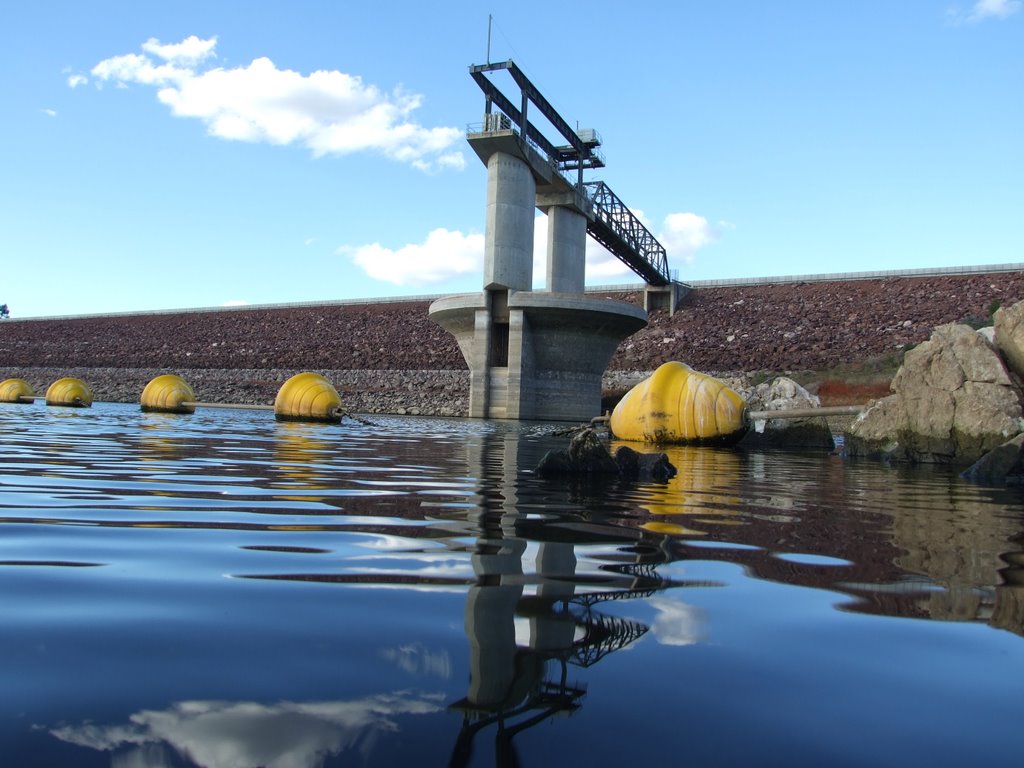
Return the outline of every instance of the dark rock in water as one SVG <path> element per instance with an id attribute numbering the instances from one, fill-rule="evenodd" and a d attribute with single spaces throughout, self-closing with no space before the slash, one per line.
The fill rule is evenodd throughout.
<path id="1" fill-rule="evenodd" d="M 984 485 L 992 485 L 1019 484 L 1024 477 L 1024 434 L 1021 434 L 990 451 L 961 474 L 964 479 Z"/>
<path id="2" fill-rule="evenodd" d="M 588 428 L 580 431 L 572 437 L 568 450 L 560 451 L 550 451 L 543 457 L 536 470 L 540 476 L 572 475 L 618 475 L 619 468 L 605 446 L 597 436 L 593 429 Z"/>
<path id="3" fill-rule="evenodd" d="M 640 453 L 624 446 L 620 447 L 613 458 L 593 429 L 586 428 L 574 435 L 567 450 L 547 452 L 536 468 L 537 474 L 543 477 L 576 476 L 622 478 L 665 482 L 677 472 L 664 453 L 650 454 Z"/>
<path id="4" fill-rule="evenodd" d="M 623 478 L 660 482 L 666 482 L 676 474 L 676 468 L 671 463 L 665 453 L 640 453 L 626 446 L 620 446 L 616 451 L 614 459 Z"/>
<path id="5" fill-rule="evenodd" d="M 544 477 L 558 476 L 575 474 L 576 471 L 572 463 L 566 450 L 549 450 L 542 458 L 535 470 L 538 475 Z"/>
<path id="6" fill-rule="evenodd" d="M 828 451 L 834 450 L 835 446 L 833 435 L 826 419 L 820 416 L 788 421 L 781 419 L 769 419 L 762 432 L 757 427 L 747 432 L 738 444 L 744 448 L 803 449 L 822 449 Z"/>

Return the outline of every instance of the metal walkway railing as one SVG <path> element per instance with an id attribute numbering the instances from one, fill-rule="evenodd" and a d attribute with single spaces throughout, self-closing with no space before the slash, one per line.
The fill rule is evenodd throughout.
<path id="1" fill-rule="evenodd" d="M 584 184 L 594 205 L 595 218 L 588 223 L 587 231 L 596 240 L 627 265 L 648 284 L 658 286 L 668 285 L 672 282 L 665 249 L 642 223 L 601 180 Z"/>

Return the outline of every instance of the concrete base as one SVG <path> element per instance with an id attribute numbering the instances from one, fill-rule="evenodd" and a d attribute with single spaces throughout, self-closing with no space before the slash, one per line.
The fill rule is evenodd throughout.
<path id="1" fill-rule="evenodd" d="M 674 314 L 678 306 L 690 290 L 690 286 L 680 282 L 673 281 L 670 285 L 660 286 L 646 285 L 644 289 L 644 301 L 645 309 L 649 312 L 653 310 L 666 310 L 670 316 Z"/>
<path id="2" fill-rule="evenodd" d="M 470 417 L 570 421 L 587 421 L 600 414 L 601 378 L 620 341 L 647 325 L 645 310 L 619 301 L 566 294 L 523 291 L 492 292 L 446 297 L 432 303 L 429 317 L 455 337 L 471 371 Z"/>

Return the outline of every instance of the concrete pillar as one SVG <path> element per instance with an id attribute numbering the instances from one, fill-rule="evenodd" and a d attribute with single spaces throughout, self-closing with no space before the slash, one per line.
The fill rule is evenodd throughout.
<path id="1" fill-rule="evenodd" d="M 474 330 L 469 342 L 469 354 L 465 356 L 471 372 L 469 416 L 473 418 L 488 418 L 490 414 L 490 369 L 486 364 L 488 347 L 490 343 L 490 322 L 489 309 L 485 307 L 473 312 Z"/>
<path id="2" fill-rule="evenodd" d="M 487 160 L 488 184 L 485 232 L 484 290 L 503 289 L 527 291 L 532 290 L 533 242 L 536 190 L 536 184 L 530 168 L 523 160 L 502 152 L 496 152 Z"/>
<path id="3" fill-rule="evenodd" d="M 583 293 L 585 281 L 585 253 L 587 220 L 582 214 L 567 207 L 555 205 L 549 208 L 547 214 L 548 218 L 547 267 L 546 281 L 547 290 L 552 292 Z"/>

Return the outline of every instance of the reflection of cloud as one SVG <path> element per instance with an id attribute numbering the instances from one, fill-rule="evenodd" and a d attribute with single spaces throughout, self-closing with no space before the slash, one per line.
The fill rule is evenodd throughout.
<path id="1" fill-rule="evenodd" d="M 443 694 L 428 694 L 404 691 L 351 701 L 302 703 L 284 702 L 269 706 L 253 702 L 192 701 L 177 703 L 167 710 L 157 711 L 145 710 L 131 715 L 129 724 L 109 726 L 87 725 L 58 727 L 50 732 L 64 742 L 103 751 L 135 746 L 140 749 L 118 756 L 117 765 L 157 768 L 169 764 L 166 750 L 160 748 L 164 743 L 202 768 L 310 768 L 321 765 L 326 756 L 356 749 L 366 758 L 372 750 L 374 740 L 382 733 L 398 732 L 395 716 L 435 713 L 443 708 Z"/>
<path id="2" fill-rule="evenodd" d="M 653 633 L 660 644 L 681 646 L 698 644 L 704 638 L 703 625 L 703 611 L 687 604 L 669 598 L 657 597 L 648 601 L 659 612 L 652 626 Z"/>
<path id="3" fill-rule="evenodd" d="M 396 664 L 400 669 L 411 674 L 435 676 L 446 680 L 452 677 L 452 664 L 448 653 L 444 651 L 432 653 L 417 642 L 416 644 L 381 650 L 380 654 L 383 658 Z"/>

